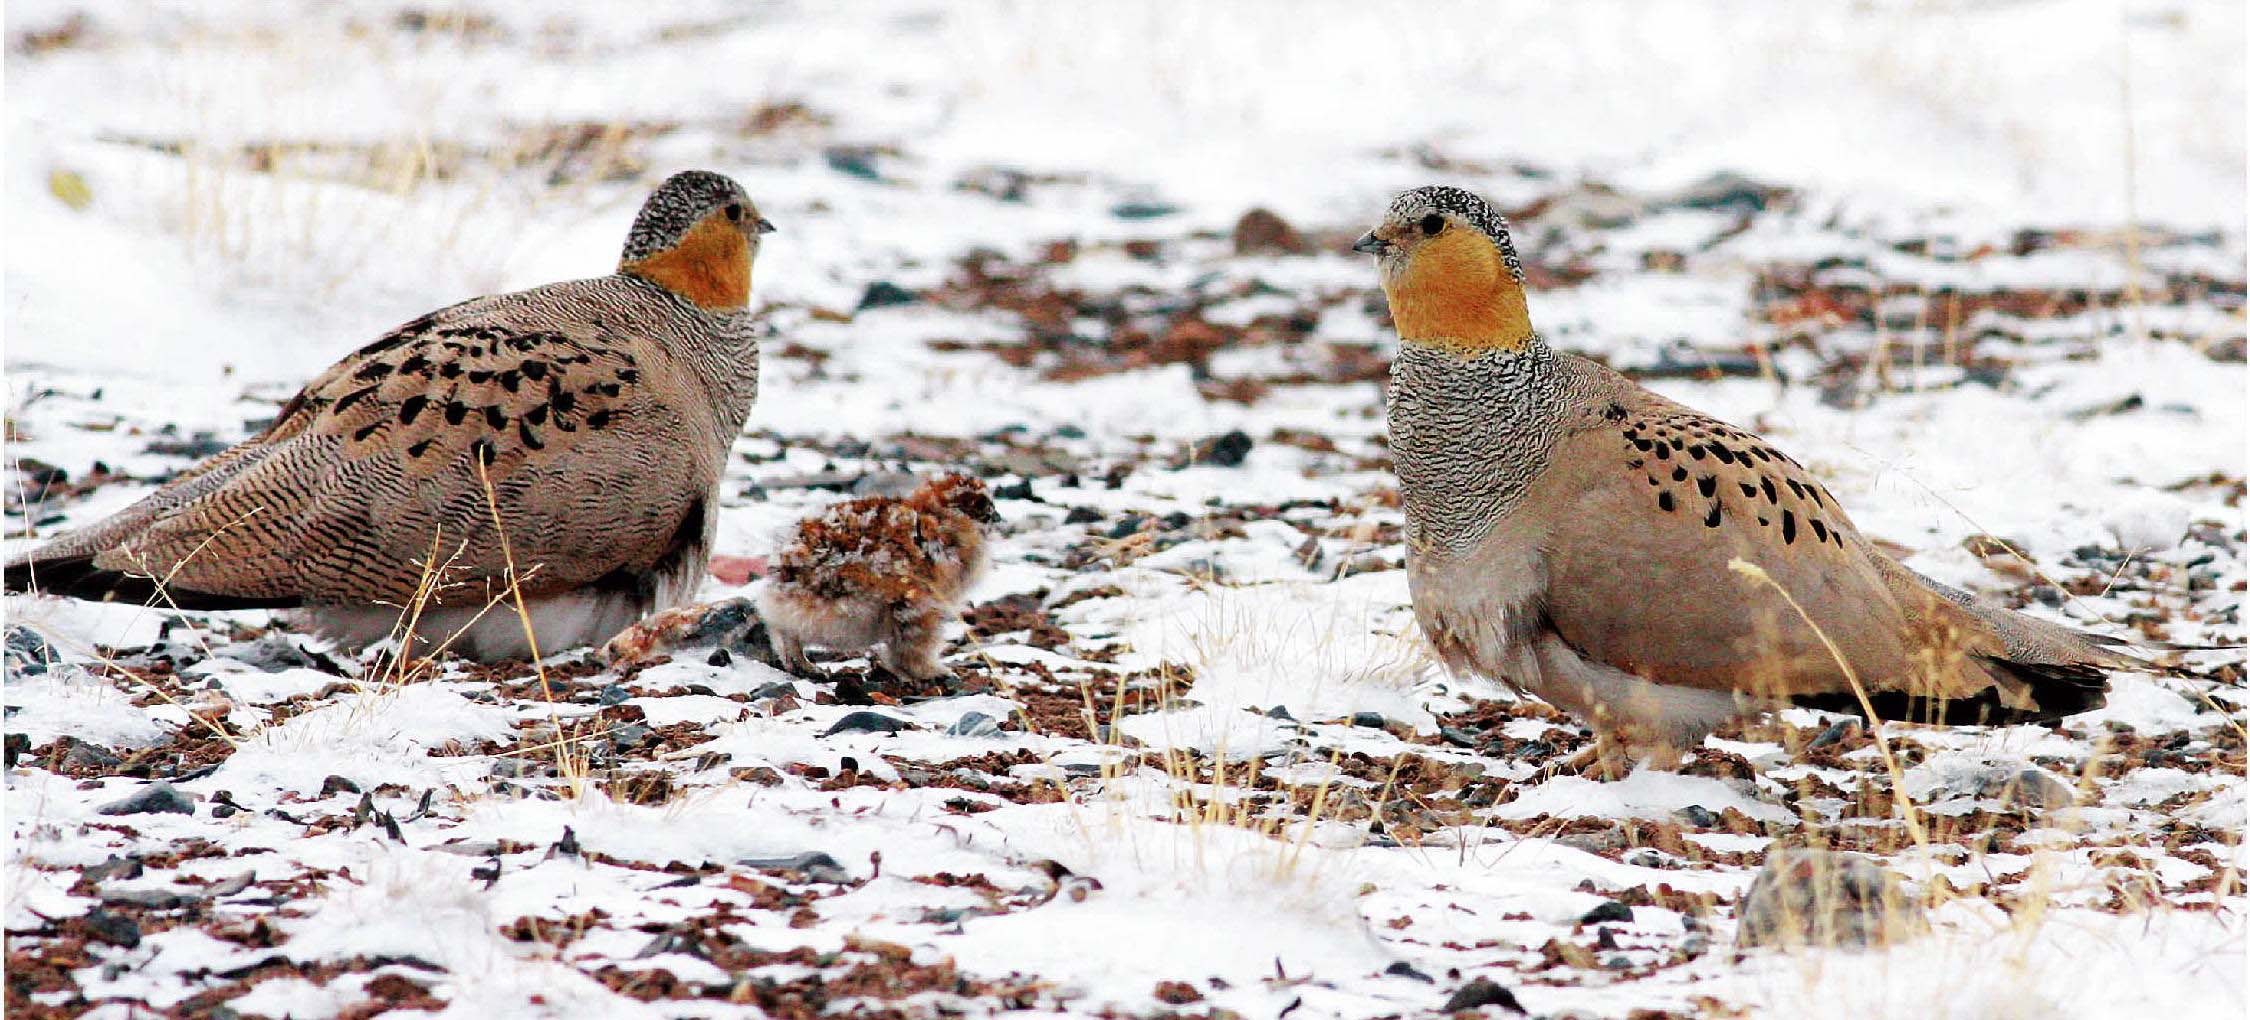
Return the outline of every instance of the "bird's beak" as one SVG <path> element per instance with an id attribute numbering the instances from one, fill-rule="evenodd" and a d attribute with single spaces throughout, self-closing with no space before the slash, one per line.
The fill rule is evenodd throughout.
<path id="1" fill-rule="evenodd" d="M 756 220 L 755 227 L 758 234 L 765 234 L 775 232 L 777 228 L 767 219 L 761 217 Z"/>
<path id="2" fill-rule="evenodd" d="M 1369 231 L 1358 238 L 1351 246 L 1352 250 L 1359 252 L 1373 254 L 1383 254 L 1389 247 L 1389 243 L 1377 237 L 1373 231 Z"/>

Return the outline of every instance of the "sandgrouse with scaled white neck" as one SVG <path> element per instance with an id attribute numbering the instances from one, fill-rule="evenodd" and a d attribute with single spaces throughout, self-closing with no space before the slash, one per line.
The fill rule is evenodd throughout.
<path id="1" fill-rule="evenodd" d="M 1390 445 L 1404 500 L 1410 595 L 1420 625 L 1448 667 L 1493 677 L 1575 714 L 1617 751 L 1669 766 L 1723 722 L 1789 704 L 1863 713 L 1855 679 L 1877 717 L 1943 723 L 2045 721 L 2101 706 L 2110 670 L 2148 667 L 2105 646 L 2123 644 L 1991 606 L 1902 566 L 1861 536 L 1832 494 L 1800 464 L 1759 437 L 1657 395 L 1602 365 L 1551 349 L 1531 324 L 1522 269 L 1504 220 L 1477 196 L 1453 187 L 1424 187 L 1400 195 L 1354 249 L 1372 254 L 1401 343 L 1387 395 Z M 1762 569 L 1771 586 L 1734 564 Z"/>
<path id="2" fill-rule="evenodd" d="M 403 618 L 426 649 L 444 647 L 488 662 L 532 653 L 509 579 L 511 564 L 541 652 L 604 640 L 653 610 L 685 603 L 701 581 L 712 541 L 721 469 L 757 393 L 757 345 L 746 307 L 760 236 L 773 229 L 738 184 L 721 174 L 691 170 L 669 177 L 641 206 L 614 274 L 473 299 L 414 319 L 346 357 L 292 398 L 265 432 L 209 459 L 112 517 L 55 539 L 6 565 L 6 589 L 197 610 L 304 608 L 315 627 L 355 645 L 403 632 Z"/>

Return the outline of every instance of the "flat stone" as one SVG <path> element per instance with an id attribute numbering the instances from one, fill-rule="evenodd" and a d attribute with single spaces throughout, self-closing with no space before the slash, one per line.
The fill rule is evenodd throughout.
<path id="1" fill-rule="evenodd" d="M 170 783 L 151 783 L 127 797 L 97 809 L 98 814 L 115 816 L 120 815 L 158 813 L 194 814 L 193 801 Z"/>
<path id="2" fill-rule="evenodd" d="M 1906 940 L 1927 930 L 1925 906 L 1909 896 L 1897 876 L 1862 854 L 1787 847 L 1771 851 L 1738 907 L 1739 944 L 1746 947 L 1767 945 L 1860 948 L 1886 945 Z"/>
<path id="3" fill-rule="evenodd" d="M 947 729 L 948 735 L 979 738 L 1000 736 L 1003 732 L 997 720 L 984 713 L 971 711 L 965 714 Z"/>
<path id="4" fill-rule="evenodd" d="M 1525 1013 L 1524 1009 L 1510 991 L 1487 978 L 1479 977 L 1460 987 L 1447 1000 L 1440 1010 L 1450 1013 L 1487 1006 L 1498 1006 L 1516 1013 Z"/>
<path id="5" fill-rule="evenodd" d="M 864 732 L 896 733 L 913 727 L 909 722 L 871 711 L 855 711 L 842 717 L 821 735 L 830 736 L 843 733 Z"/>

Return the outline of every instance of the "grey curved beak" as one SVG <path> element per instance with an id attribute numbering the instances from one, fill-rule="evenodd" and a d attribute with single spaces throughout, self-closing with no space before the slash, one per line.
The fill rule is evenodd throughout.
<path id="1" fill-rule="evenodd" d="M 775 232 L 777 228 L 767 219 L 761 217 L 756 221 L 755 228 L 759 234 L 765 234 Z"/>
<path id="2" fill-rule="evenodd" d="M 1351 245 L 1351 249 L 1358 252 L 1373 254 L 1381 254 L 1389 247 L 1388 243 L 1376 236 L 1373 232 L 1369 231 L 1361 236 Z"/>

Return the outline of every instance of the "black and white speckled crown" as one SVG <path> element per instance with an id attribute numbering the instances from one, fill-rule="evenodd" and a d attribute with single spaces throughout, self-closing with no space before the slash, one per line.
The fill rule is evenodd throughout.
<path id="1" fill-rule="evenodd" d="M 1396 223 L 1412 223 L 1433 212 L 1447 214 L 1465 221 L 1492 240 L 1499 250 L 1505 265 L 1517 284 L 1525 281 L 1522 265 L 1512 242 L 1507 221 L 1479 196 L 1467 190 L 1451 186 L 1433 185 L 1410 190 L 1399 195 L 1389 207 L 1387 218 Z"/>
<path id="2" fill-rule="evenodd" d="M 635 220 L 626 240 L 620 261 L 632 262 L 669 249 L 677 245 L 689 229 L 711 212 L 731 202 L 751 203 L 743 189 L 728 177 L 711 171 L 691 170 L 672 175 L 646 200 Z"/>

